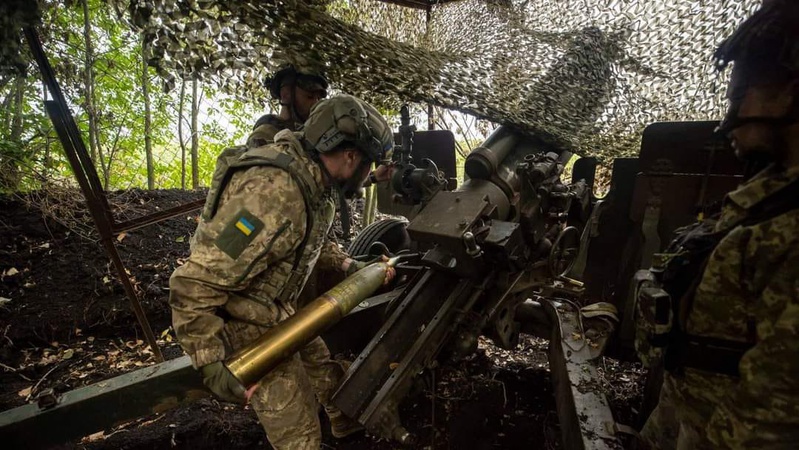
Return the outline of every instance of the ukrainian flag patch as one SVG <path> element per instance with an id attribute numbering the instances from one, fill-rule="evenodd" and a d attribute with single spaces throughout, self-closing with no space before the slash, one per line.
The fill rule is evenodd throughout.
<path id="1" fill-rule="evenodd" d="M 255 228 L 253 224 L 244 217 L 240 217 L 238 221 L 237 221 L 235 225 L 244 235 L 249 236 L 251 235 Z"/>
<path id="2" fill-rule="evenodd" d="M 264 228 L 264 223 L 246 209 L 242 207 L 229 221 L 214 242 L 217 247 L 233 259 L 238 259 L 251 243 L 254 239 Z"/>

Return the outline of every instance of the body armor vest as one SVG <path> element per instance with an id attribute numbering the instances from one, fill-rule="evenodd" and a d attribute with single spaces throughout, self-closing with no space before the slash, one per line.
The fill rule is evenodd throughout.
<path id="1" fill-rule="evenodd" d="M 305 233 L 293 257 L 273 264 L 264 271 L 253 278 L 246 289 L 233 296 L 232 302 L 251 300 L 270 307 L 277 303 L 289 314 L 294 314 L 296 298 L 306 282 L 319 256 L 334 216 L 334 206 L 326 190 L 314 177 L 307 165 L 311 163 L 291 142 L 278 142 L 272 145 L 229 147 L 219 156 L 202 215 L 205 220 L 213 218 L 218 207 L 221 195 L 235 172 L 257 166 L 274 166 L 286 171 L 298 185 L 302 193 L 306 209 L 306 224 Z M 249 325 L 266 326 L 271 325 L 264 323 L 252 323 Z M 241 317 L 233 317 L 238 320 L 243 321 Z"/>
<path id="2" fill-rule="evenodd" d="M 734 376 L 739 376 L 738 366 L 741 358 L 753 346 L 755 342 L 734 341 L 690 334 L 686 329 L 686 324 L 690 316 L 695 296 L 713 251 L 728 233 L 739 226 L 753 226 L 799 208 L 799 182 L 794 182 L 754 207 L 743 219 L 721 230 L 715 230 L 710 222 L 701 222 L 676 230 L 676 237 L 665 252 L 656 254 L 653 268 L 636 272 L 636 350 L 645 366 L 651 367 L 655 361 L 663 359 L 664 369 L 678 373 L 685 367 Z"/>

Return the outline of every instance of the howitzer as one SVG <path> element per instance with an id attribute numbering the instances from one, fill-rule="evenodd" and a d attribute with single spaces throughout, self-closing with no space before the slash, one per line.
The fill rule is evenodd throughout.
<path id="1" fill-rule="evenodd" d="M 583 284 L 567 276 L 578 256 L 581 235 L 590 214 L 590 186 L 584 179 L 564 185 L 560 177 L 572 153 L 552 151 L 540 142 L 502 126 L 467 157 L 465 168 L 469 179 L 455 191 L 438 191 L 432 194 L 406 228 L 420 257 L 405 264 L 416 268 L 416 275 L 402 294 L 392 302 L 386 322 L 351 367 L 332 401 L 343 411 L 376 434 L 410 444 L 414 439 L 400 421 L 398 406 L 408 391 L 414 376 L 445 358 L 458 360 L 476 351 L 479 334 L 490 336 L 497 345 L 508 349 L 516 347 L 520 330 L 535 331 L 552 340 L 553 367 L 565 440 L 571 448 L 604 448 L 616 446 L 613 419 L 603 394 L 579 388 L 590 383 L 594 359 L 600 355 L 607 335 L 614 329 L 614 308 L 594 307 L 589 315 L 579 310 Z M 408 186 L 407 173 L 395 173 L 394 185 Z"/>

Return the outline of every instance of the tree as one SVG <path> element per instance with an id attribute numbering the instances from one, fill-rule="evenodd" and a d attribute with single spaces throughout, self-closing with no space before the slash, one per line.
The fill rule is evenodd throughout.
<path id="1" fill-rule="evenodd" d="M 97 131 L 97 121 L 96 112 L 94 104 L 94 74 L 93 70 L 94 60 L 91 35 L 91 24 L 89 10 L 88 0 L 81 0 L 83 15 L 83 32 L 85 49 L 84 68 L 84 96 L 85 110 L 88 117 L 89 126 L 88 130 L 90 150 L 90 156 L 93 161 L 97 161 L 98 148 Z"/>
<path id="2" fill-rule="evenodd" d="M 198 123 L 199 107 L 198 79 L 192 79 L 192 99 L 191 122 L 191 152 L 192 174 L 192 188 L 196 190 L 199 186 L 199 156 L 198 154 L 199 146 Z"/>
<path id="3" fill-rule="evenodd" d="M 186 143 L 183 136 L 184 109 L 185 99 L 186 81 L 181 79 L 181 88 L 179 96 L 178 126 L 178 138 L 181 151 L 180 184 L 182 189 L 186 189 Z"/>
<path id="4" fill-rule="evenodd" d="M 144 100 L 144 137 L 146 161 L 147 179 L 147 185 L 150 190 L 155 189 L 155 180 L 151 132 L 152 134 L 151 113 L 151 109 L 149 91 L 149 76 L 147 60 L 146 44 L 142 38 L 141 51 L 142 59 L 142 77 L 141 79 L 142 93 Z"/>

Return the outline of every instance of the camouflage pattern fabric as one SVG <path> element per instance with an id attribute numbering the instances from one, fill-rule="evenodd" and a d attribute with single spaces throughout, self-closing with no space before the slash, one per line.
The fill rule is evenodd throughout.
<path id="1" fill-rule="evenodd" d="M 760 0 L 701 2 L 682 0 L 588 2 L 584 0 L 527 0 L 432 2 L 430 9 L 414 9 L 375 0 L 328 1 L 324 0 L 269 0 L 228 2 L 216 0 L 113 0 L 148 44 L 149 60 L 173 86 L 177 78 L 201 78 L 219 83 L 229 92 L 249 100 L 267 98 L 262 77 L 288 62 L 298 67 L 320 66 L 333 86 L 394 111 L 401 102 L 420 102 L 460 111 L 518 128 L 562 149 L 604 157 L 632 154 L 639 148 L 642 128 L 655 121 L 720 119 L 725 109 L 724 79 L 714 74 L 705 56 L 760 4 Z"/>
<path id="2" fill-rule="evenodd" d="M 767 448 L 771 449 L 794 448 L 799 440 L 799 233 L 799 210 L 794 210 L 752 226 L 739 226 L 731 230 L 714 251 L 698 288 L 686 325 L 689 334 L 755 344 L 744 356 L 739 363 L 740 379 L 685 367 L 683 375 L 666 374 L 659 404 L 642 430 L 642 437 L 656 448 Z M 799 177 L 799 166 L 786 170 L 770 167 L 727 196 L 717 230 L 723 230 L 745 217 L 752 208 Z"/>
<path id="3" fill-rule="evenodd" d="M 277 115 L 268 114 L 259 118 L 254 126 L 253 131 L 248 138 L 247 143 L 247 147 L 255 147 L 260 145 L 264 145 L 273 141 L 276 134 L 284 129 L 288 129 L 292 131 L 297 131 L 299 127 L 296 123 L 281 120 Z"/>
<path id="4" fill-rule="evenodd" d="M 327 281 L 332 279 L 339 283 L 344 277 L 341 267 L 345 259 L 349 257 L 332 238 L 326 244 L 325 250 L 321 253 L 319 263 L 314 268 L 298 298 L 298 305 L 301 307 L 313 300 L 324 292 L 323 287 L 332 287 Z M 257 120 L 253 131 L 248 138 L 247 145 L 251 147 L 265 144 L 274 141 L 274 136 L 283 129 L 299 130 L 299 124 L 281 120 L 278 116 L 271 114 L 263 116 Z M 342 276 L 337 276 L 340 272 Z M 323 268 L 328 270 L 319 270 Z"/>
<path id="5" fill-rule="evenodd" d="M 288 172 L 273 166 L 255 166 L 235 172 L 221 194 L 216 214 L 201 221 L 191 243 L 191 254 L 185 264 L 177 268 L 170 280 L 170 303 L 173 313 L 173 323 L 179 342 L 197 368 L 221 360 L 236 350 L 250 343 L 271 327 L 294 314 L 297 308 L 297 295 L 280 296 L 290 274 L 297 251 L 305 234 L 310 233 L 302 260 L 307 274 L 313 266 L 340 270 L 343 252 L 333 252 L 327 237 L 333 218 L 333 205 L 329 190 L 324 188 L 320 167 L 308 158 L 293 132 L 285 130 L 278 133 L 269 148 L 288 153 L 303 164 L 315 182 L 316 210 L 306 211 L 300 187 Z M 270 438 L 276 448 L 318 448 L 318 426 L 307 428 L 303 420 L 316 415 L 315 391 L 320 401 L 328 404 L 330 391 L 344 372 L 341 365 L 333 361 L 320 338 L 263 380 L 254 401 Z M 306 230 L 306 214 L 314 214 L 313 229 Z M 292 424 L 288 428 L 280 430 L 267 424 Z"/>
<path id="6" fill-rule="evenodd" d="M 317 409 L 317 398 L 332 418 L 341 413 L 330 405 L 330 400 L 347 368 L 346 363 L 331 360 L 329 351 L 321 338 L 316 338 L 302 350 L 276 368 L 261 380 L 251 399 L 254 408 L 267 434 L 271 445 L 277 450 L 315 450 L 321 447 L 321 432 Z"/>

